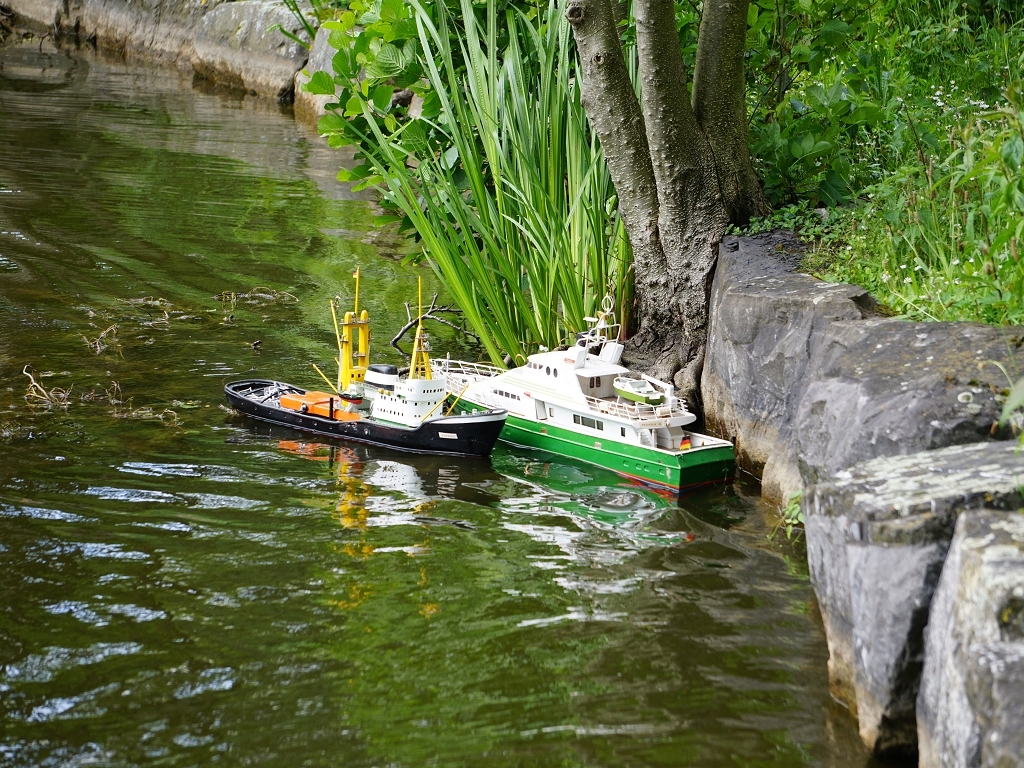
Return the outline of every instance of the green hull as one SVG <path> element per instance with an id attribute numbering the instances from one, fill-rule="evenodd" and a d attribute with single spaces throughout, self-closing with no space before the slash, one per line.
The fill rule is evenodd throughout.
<path id="1" fill-rule="evenodd" d="M 648 483 L 681 491 L 701 486 L 731 481 L 735 473 L 735 459 L 733 447 L 729 444 L 700 447 L 671 454 L 645 447 L 606 439 L 602 440 L 545 422 L 527 420 L 510 413 L 498 439 L 512 445 L 546 451 L 602 467 L 617 473 Z M 485 407 L 465 401 L 458 401 L 457 410 L 466 411 Z"/>

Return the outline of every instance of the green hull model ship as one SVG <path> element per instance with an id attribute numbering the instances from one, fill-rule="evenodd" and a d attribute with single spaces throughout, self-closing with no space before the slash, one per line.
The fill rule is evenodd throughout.
<path id="1" fill-rule="evenodd" d="M 531 354 L 525 366 L 506 371 L 490 365 L 450 360 L 440 361 L 456 411 L 471 412 L 499 408 L 509 412 L 499 439 L 513 445 L 547 451 L 597 465 L 645 483 L 681 492 L 704 486 L 732 481 L 735 471 L 734 447 L 730 442 L 685 429 L 697 419 L 675 395 L 673 386 L 647 376 L 637 377 L 619 363 L 624 346 L 616 339 L 618 324 L 608 324 L 609 311 L 587 320 L 593 326 L 567 350 Z"/>

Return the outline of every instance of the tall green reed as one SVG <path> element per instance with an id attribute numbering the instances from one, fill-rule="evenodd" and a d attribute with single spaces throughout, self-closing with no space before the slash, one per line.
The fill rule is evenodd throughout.
<path id="1" fill-rule="evenodd" d="M 541 346 L 554 347 L 585 328 L 585 317 L 595 313 L 607 292 L 616 298 L 616 315 L 623 317 L 632 300 L 631 256 L 623 225 L 616 212 L 613 187 L 598 142 L 590 132 L 580 99 L 575 54 L 562 4 L 553 0 L 532 19 L 515 9 L 499 10 L 496 0 L 488 0 L 479 17 L 470 0 L 462 0 L 458 16 L 440 2 L 432 5 L 410 0 L 411 22 L 415 22 L 415 43 L 380 42 L 366 72 L 376 66 L 385 45 L 393 45 L 422 79 L 410 84 L 425 97 L 419 117 L 393 107 L 391 86 L 358 73 L 344 58 L 362 46 L 356 26 L 341 26 L 332 33 L 332 45 L 339 49 L 331 91 L 338 81 L 344 88 L 334 113 L 321 121 L 320 128 L 335 144 L 356 143 L 365 166 L 341 178 L 364 178 L 415 231 L 425 256 L 461 309 L 492 361 L 501 365 L 508 355 L 518 364 Z M 372 55 L 373 41 L 364 47 Z"/>

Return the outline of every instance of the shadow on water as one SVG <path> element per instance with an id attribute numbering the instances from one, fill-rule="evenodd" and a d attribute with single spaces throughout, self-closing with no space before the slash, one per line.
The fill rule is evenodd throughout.
<path id="1" fill-rule="evenodd" d="M 418 273 L 394 262 L 394 234 L 374 229 L 371 206 L 332 181 L 338 158 L 276 106 L 216 90 L 194 89 L 188 76 L 45 47 L 0 47 L 0 574 L 0 762 L 5 765 L 254 764 L 277 765 L 866 766 L 852 723 L 827 695 L 825 644 L 800 552 L 783 541 L 767 541 L 768 523 L 754 490 L 740 484 L 672 501 L 585 464 L 499 448 L 490 462 L 409 456 L 360 446 L 326 445 L 249 423 L 222 408 L 224 381 L 254 374 L 316 385 L 309 363 L 329 365 L 333 354 L 327 298 L 347 291 L 352 268 L 360 266 L 378 343 L 403 324 Z M 67 396 L 27 404 L 25 365 L 45 391 Z M 455 335 L 437 334 L 436 350 L 473 355 Z M 399 362 L 380 342 L 379 358 Z"/>

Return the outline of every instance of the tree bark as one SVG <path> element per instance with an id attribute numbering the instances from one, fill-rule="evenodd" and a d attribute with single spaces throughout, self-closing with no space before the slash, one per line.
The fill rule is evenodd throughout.
<path id="1" fill-rule="evenodd" d="M 749 0 L 706 0 L 701 19 L 692 98 L 696 119 L 706 133 L 714 155 L 718 180 L 731 223 L 743 225 L 753 217 L 768 215 L 770 208 L 752 166 L 749 156 L 745 88 L 744 56 Z"/>
<path id="2" fill-rule="evenodd" d="M 638 102 L 626 66 L 616 24 L 617 0 L 569 0 L 566 11 L 581 59 L 583 104 L 599 139 L 619 198 L 619 208 L 633 249 L 639 328 L 632 341 L 632 353 L 659 378 L 672 379 L 691 405 L 699 405 L 699 382 L 707 336 L 710 287 L 718 244 L 731 218 L 766 212 L 768 208 L 750 164 L 747 146 L 743 64 L 747 0 L 705 0 L 698 47 L 700 83 L 695 82 L 693 100 L 687 90 L 687 74 L 677 37 L 673 0 L 633 0 L 642 98 Z"/>
<path id="3" fill-rule="evenodd" d="M 660 238 L 668 268 L 667 279 L 643 289 L 657 293 L 658 317 L 647 316 L 647 333 L 657 333 L 663 348 L 656 361 L 656 376 L 674 378 L 684 393 L 696 392 L 707 333 L 710 274 L 715 262 L 717 245 L 728 224 L 728 216 L 720 195 L 711 146 L 697 121 L 687 94 L 687 74 L 677 36 L 673 0 L 634 0 L 638 59 L 641 76 L 641 97 L 647 136 L 658 193 L 659 210 L 658 223 Z"/>
<path id="4" fill-rule="evenodd" d="M 658 236 L 658 194 L 643 118 L 625 62 L 618 32 L 614 4 L 619 0 L 569 0 L 565 14 L 573 29 L 582 66 L 581 98 L 593 128 L 600 141 L 618 198 L 618 207 L 631 242 L 638 285 L 646 282 L 650 276 L 665 275 L 668 269 Z M 645 317 L 655 309 L 651 294 L 638 287 L 635 293 L 639 304 L 637 314 L 642 325 Z"/>

